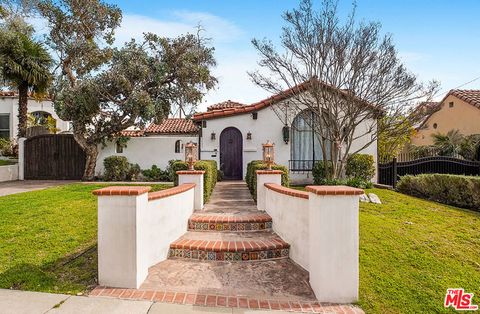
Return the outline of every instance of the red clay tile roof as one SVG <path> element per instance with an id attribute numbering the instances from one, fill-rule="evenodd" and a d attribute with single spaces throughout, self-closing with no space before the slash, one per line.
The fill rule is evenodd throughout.
<path id="1" fill-rule="evenodd" d="M 140 137 L 144 135 L 144 131 L 142 130 L 125 130 L 121 132 L 121 135 L 127 137 Z"/>
<path id="2" fill-rule="evenodd" d="M 17 91 L 3 90 L 5 91 L 0 91 L 0 97 L 9 97 L 16 98 L 18 97 L 18 93 Z M 40 99 L 42 100 L 50 100 L 52 99 L 48 96 L 45 96 Z M 30 99 L 34 99 L 33 94 L 29 92 L 28 96 Z"/>
<path id="3" fill-rule="evenodd" d="M 146 128 L 145 133 L 156 134 L 193 134 L 199 132 L 197 127 L 192 120 L 188 119 L 174 118 L 163 119 L 163 122 L 159 125 L 152 123 Z"/>
<path id="4" fill-rule="evenodd" d="M 245 105 L 240 103 L 229 100 L 226 101 L 212 105 L 207 108 L 207 111 L 211 111 L 221 109 L 232 108 L 245 106 Z"/>
<path id="5" fill-rule="evenodd" d="M 480 109 L 480 90 L 450 90 L 446 97 L 450 96 L 448 95 L 452 95 L 474 106 L 479 109 Z"/>
<path id="6" fill-rule="evenodd" d="M 264 108 L 293 96 L 297 93 L 305 91 L 309 88 L 311 80 L 309 80 L 304 82 L 261 101 L 250 105 L 220 109 L 216 109 L 202 113 L 197 113 L 193 115 L 193 120 L 197 121 L 202 120 L 228 116 L 253 112 Z M 353 97 L 361 103 L 371 107 L 375 110 L 382 111 L 382 110 L 369 103 L 358 98 L 347 91 L 339 89 L 324 83 L 322 83 L 325 87 L 333 89 L 338 90 L 345 95 L 349 97 Z"/>

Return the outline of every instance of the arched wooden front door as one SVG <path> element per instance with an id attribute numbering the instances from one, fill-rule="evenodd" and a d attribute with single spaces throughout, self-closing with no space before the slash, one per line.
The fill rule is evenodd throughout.
<path id="1" fill-rule="evenodd" d="M 229 180 L 239 180 L 243 179 L 243 158 L 242 154 L 243 150 L 243 143 L 242 136 L 241 132 L 237 129 L 233 127 L 225 128 L 221 133 L 220 138 L 220 168 L 224 174 L 224 179 Z"/>

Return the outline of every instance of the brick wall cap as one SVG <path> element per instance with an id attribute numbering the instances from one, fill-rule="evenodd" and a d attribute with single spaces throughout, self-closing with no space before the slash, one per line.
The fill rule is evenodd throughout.
<path id="1" fill-rule="evenodd" d="M 309 193 L 307 192 L 289 188 L 285 187 L 284 186 L 272 183 L 266 183 L 264 184 L 266 188 L 279 193 L 290 196 L 295 197 L 306 199 L 309 199 Z"/>
<path id="2" fill-rule="evenodd" d="M 148 192 L 152 189 L 151 188 L 150 186 L 108 186 L 110 187 L 106 187 L 99 189 L 95 190 L 91 193 L 95 194 L 93 195 L 102 196 L 120 195 L 125 196 L 137 196 Z"/>
<path id="3" fill-rule="evenodd" d="M 153 192 L 148 194 L 148 200 L 150 201 L 167 197 L 182 193 L 191 189 L 195 187 L 195 183 L 186 183 L 171 188 L 159 191 Z"/>
<path id="4" fill-rule="evenodd" d="M 355 188 L 347 186 L 343 186 L 339 185 L 340 186 L 306 186 L 306 191 L 313 193 L 317 195 L 360 195 L 364 193 L 365 192 L 361 189 Z"/>
<path id="5" fill-rule="evenodd" d="M 179 170 L 181 171 L 177 171 L 176 174 L 181 175 L 198 175 L 203 174 L 206 172 L 203 170 Z"/>
<path id="6" fill-rule="evenodd" d="M 279 170 L 256 170 L 256 174 L 283 174 L 283 171 Z"/>

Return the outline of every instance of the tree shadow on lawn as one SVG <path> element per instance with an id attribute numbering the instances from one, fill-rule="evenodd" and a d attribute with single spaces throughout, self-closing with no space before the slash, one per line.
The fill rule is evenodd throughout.
<path id="1" fill-rule="evenodd" d="M 84 249 L 56 260 L 56 261 L 42 265 L 38 265 L 23 263 L 11 268 L 0 274 L 0 288 L 35 291 L 72 294 L 85 293 L 95 287 L 97 283 L 97 247 L 96 243 Z"/>

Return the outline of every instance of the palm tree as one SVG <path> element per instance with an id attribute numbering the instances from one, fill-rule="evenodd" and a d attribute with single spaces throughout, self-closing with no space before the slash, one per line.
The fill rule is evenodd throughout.
<path id="1" fill-rule="evenodd" d="M 33 28 L 17 18 L 10 18 L 2 27 L 0 31 L 0 59 L 1 75 L 4 81 L 10 86 L 18 89 L 19 98 L 18 119 L 19 117 L 18 133 L 18 137 L 25 137 L 26 133 L 27 123 L 28 99 L 29 93 L 36 97 L 43 97 L 52 80 L 52 75 L 50 72 L 50 67 L 52 63 L 52 58 L 41 43 L 34 41 L 33 36 Z"/>
<path id="2" fill-rule="evenodd" d="M 433 146 L 438 149 L 439 155 L 446 156 L 456 156 L 459 152 L 462 144 L 464 140 L 464 136 L 456 129 L 448 131 L 446 134 L 437 133 L 432 135 L 433 139 Z"/>

